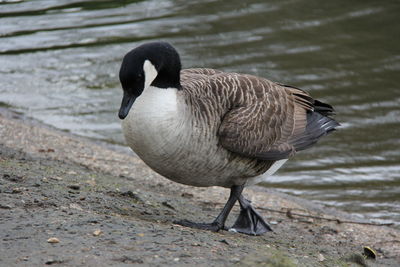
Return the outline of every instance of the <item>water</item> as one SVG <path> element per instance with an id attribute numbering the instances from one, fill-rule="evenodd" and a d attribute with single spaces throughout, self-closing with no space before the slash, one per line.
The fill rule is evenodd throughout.
<path id="1" fill-rule="evenodd" d="M 56 127 L 76 134 L 119 144 L 123 143 L 117 112 L 122 94 L 117 75 L 123 55 L 138 44 L 152 40 L 166 40 L 175 45 L 180 52 L 184 67 L 209 67 L 258 75 L 305 89 L 314 96 L 335 106 L 338 114 L 335 118 L 342 123 L 341 129 L 322 141 L 313 149 L 302 152 L 275 175 L 266 186 L 342 209 L 360 216 L 368 215 L 379 222 L 400 222 L 400 25 L 398 21 L 400 6 L 399 1 L 330 1 L 322 3 L 315 0 L 260 1 L 186 1 L 180 0 L 158 1 L 104 1 L 64 0 L 0 1 L 0 104 Z"/>

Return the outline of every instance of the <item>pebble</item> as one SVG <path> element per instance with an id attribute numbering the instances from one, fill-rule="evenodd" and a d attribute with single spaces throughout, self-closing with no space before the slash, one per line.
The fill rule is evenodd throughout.
<path id="1" fill-rule="evenodd" d="M 13 208 L 9 205 L 4 204 L 0 204 L 0 209 L 11 209 Z"/>
<path id="2" fill-rule="evenodd" d="M 55 152 L 55 150 L 51 148 L 47 148 L 49 149 L 38 149 L 38 152 L 43 153 L 51 153 Z"/>
<path id="3" fill-rule="evenodd" d="M 61 241 L 59 239 L 55 237 L 52 237 L 48 239 L 47 242 L 50 243 L 58 243 Z"/>
<path id="4" fill-rule="evenodd" d="M 221 239 L 223 240 L 218 241 L 227 245 L 230 245 L 226 239 Z"/>
<path id="5" fill-rule="evenodd" d="M 82 211 L 83 210 L 81 206 L 80 205 L 75 203 L 71 203 L 69 206 L 70 209 L 74 209 Z"/>
<path id="6" fill-rule="evenodd" d="M 185 192 L 181 194 L 182 197 L 191 198 L 193 198 L 193 194 Z"/>
<path id="7" fill-rule="evenodd" d="M 314 224 L 314 219 L 312 218 L 307 218 L 303 220 L 301 221 L 303 222 L 312 224 L 313 222 Z"/>
<path id="8" fill-rule="evenodd" d="M 23 189 L 24 188 L 13 188 L 12 191 L 13 194 L 21 193 Z"/>
<path id="9" fill-rule="evenodd" d="M 175 208 L 170 204 L 166 201 L 162 202 L 161 204 L 170 209 L 175 210 Z"/>
<path id="10" fill-rule="evenodd" d="M 52 258 L 48 259 L 45 263 L 46 265 L 50 265 L 63 263 L 63 260 L 53 259 Z"/>
<path id="11" fill-rule="evenodd" d="M 98 236 L 102 234 L 103 232 L 99 229 L 98 229 L 93 232 L 93 236 Z"/>
<path id="12" fill-rule="evenodd" d="M 319 262 L 323 262 L 325 260 L 325 256 L 324 258 L 323 254 L 319 253 L 318 256 L 318 260 Z"/>
<path id="13" fill-rule="evenodd" d="M 76 184 L 70 184 L 72 185 L 68 185 L 68 188 L 75 190 L 80 190 L 80 186 Z"/>

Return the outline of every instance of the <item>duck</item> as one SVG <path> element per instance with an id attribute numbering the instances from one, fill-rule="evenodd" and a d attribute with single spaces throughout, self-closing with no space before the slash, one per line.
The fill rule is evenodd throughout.
<path id="1" fill-rule="evenodd" d="M 128 52 L 123 58 L 119 73 L 119 78 L 124 93 L 118 115 L 122 122 L 122 131 L 128 145 L 151 169 L 168 179 L 178 183 L 199 187 L 220 186 L 231 190 L 226 203 L 221 211 L 211 223 L 200 223 L 187 220 L 179 220 L 173 222 L 186 227 L 214 231 L 227 230 L 249 235 L 259 235 L 273 230 L 270 226 L 242 194 L 244 188 L 265 181 L 279 169 L 290 158 L 299 152 L 313 146 L 319 139 L 335 130 L 340 124 L 332 117 L 334 110 L 332 106 L 313 98 L 304 90 L 252 75 L 229 72 L 208 68 L 194 68 L 182 69 L 179 53 L 169 42 L 157 41 L 142 44 Z M 229 214 L 237 201 L 240 206 L 240 212 L 232 227 L 226 227 L 225 223 Z"/>

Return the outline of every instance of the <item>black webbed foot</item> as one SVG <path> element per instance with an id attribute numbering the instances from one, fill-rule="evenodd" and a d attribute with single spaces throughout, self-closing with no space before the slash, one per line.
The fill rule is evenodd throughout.
<path id="1" fill-rule="evenodd" d="M 174 222 L 174 223 L 187 227 L 195 228 L 205 230 L 209 230 L 215 232 L 217 232 L 222 229 L 225 229 L 224 226 L 226 219 L 235 203 L 240 197 L 244 187 L 245 186 L 242 185 L 238 186 L 232 186 L 229 198 L 227 202 L 220 213 L 215 220 L 211 223 L 197 223 L 186 220 L 183 220 Z"/>
<path id="2" fill-rule="evenodd" d="M 178 221 L 174 221 L 175 224 L 178 224 L 187 227 L 199 229 L 203 230 L 207 230 L 215 232 L 217 232 L 222 229 L 224 228 L 224 227 L 215 222 L 211 223 L 198 223 L 192 222 L 188 220 L 182 220 Z"/>
<path id="3" fill-rule="evenodd" d="M 249 201 L 240 196 L 239 201 L 241 208 L 240 213 L 236 221 L 233 226 L 229 230 L 234 232 L 238 232 L 250 235 L 260 235 L 264 233 L 272 230 L 272 228 L 266 223 L 262 217 L 251 205 Z"/>

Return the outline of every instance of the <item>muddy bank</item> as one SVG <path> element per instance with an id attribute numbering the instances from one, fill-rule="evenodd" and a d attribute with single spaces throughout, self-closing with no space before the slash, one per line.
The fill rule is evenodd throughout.
<path id="1" fill-rule="evenodd" d="M 159 265 L 173 265 L 228 266 L 232 265 L 247 266 L 398 266 L 400 259 L 400 232 L 390 227 L 345 223 L 353 218 L 345 214 L 323 208 L 303 200 L 257 187 L 246 189 L 245 194 L 272 225 L 275 231 L 258 237 L 246 236 L 225 231 L 214 233 L 186 228 L 173 224 L 173 220 L 186 219 L 197 221 L 211 221 L 222 207 L 228 195 L 228 191 L 220 188 L 195 188 L 176 184 L 161 177 L 150 170 L 137 158 L 109 145 L 97 143 L 69 135 L 24 119 L 15 114 L 2 110 L 0 117 L 0 266 L 40 266 L 47 265 L 62 266 Z M 365 259 L 362 255 L 364 245 L 377 250 L 377 260 Z M 239 210 L 236 206 L 227 224 L 232 224 Z M 316 218 L 328 216 L 338 218 L 339 222 Z M 301 214 L 314 217 L 302 217 L 295 214 Z"/>

